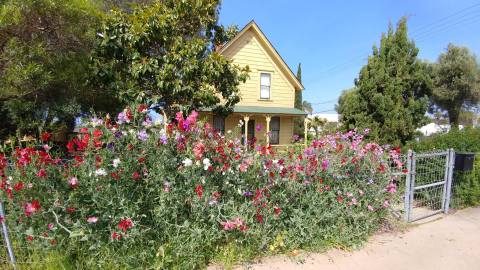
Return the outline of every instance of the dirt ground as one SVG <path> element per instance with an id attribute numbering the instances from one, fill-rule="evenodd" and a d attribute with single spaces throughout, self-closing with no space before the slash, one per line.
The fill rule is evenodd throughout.
<path id="1" fill-rule="evenodd" d="M 386 233 L 373 237 L 365 247 L 357 251 L 350 252 L 335 250 L 320 254 L 302 254 L 294 257 L 284 256 L 266 258 L 256 264 L 240 266 L 235 269 L 268 270 L 285 270 L 289 269 L 312 270 L 381 270 L 407 270 L 411 269 L 420 270 L 480 270 L 480 208 L 469 208 L 444 216 L 438 216 L 416 223 L 402 233 Z"/>

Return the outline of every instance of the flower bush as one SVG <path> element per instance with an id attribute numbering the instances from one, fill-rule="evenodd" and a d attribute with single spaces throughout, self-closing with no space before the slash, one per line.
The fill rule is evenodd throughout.
<path id="1" fill-rule="evenodd" d="M 213 260 L 222 260 L 230 256 L 250 257 L 263 253 L 283 252 L 300 248 L 316 250 L 331 247 L 356 247 L 384 223 L 396 198 L 396 184 L 389 172 L 391 164 L 401 167 L 397 150 L 386 149 L 376 144 L 363 142 L 364 135 L 353 131 L 343 134 L 330 135 L 313 141 L 307 149 L 293 149 L 280 153 L 265 145 L 253 145 L 248 151 L 235 136 L 216 134 L 209 124 L 199 121 L 196 111 L 186 117 L 181 113 L 164 129 L 152 122 L 144 105 L 126 108 L 116 119 L 95 119 L 66 145 L 66 152 L 52 152 L 45 134 L 45 145 L 34 148 L 16 149 L 13 153 L 0 155 L 0 170 L 2 197 L 6 207 L 6 218 L 16 242 L 33 250 L 61 251 L 75 268 L 129 268 L 184 269 L 201 268 Z"/>

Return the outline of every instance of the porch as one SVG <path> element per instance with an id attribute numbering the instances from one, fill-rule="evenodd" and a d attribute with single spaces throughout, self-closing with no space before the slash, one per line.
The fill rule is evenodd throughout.
<path id="1" fill-rule="evenodd" d="M 268 144 L 274 147 L 284 147 L 291 145 L 294 132 L 294 119 L 297 118 L 305 119 L 306 112 L 293 108 L 271 107 L 247 106 L 235 106 L 233 113 L 225 117 L 215 114 L 210 111 L 204 111 L 200 113 L 200 118 L 211 124 L 214 129 L 223 132 L 233 132 L 244 141 L 246 137 L 249 143 L 254 139 L 257 143 L 264 144 Z"/>

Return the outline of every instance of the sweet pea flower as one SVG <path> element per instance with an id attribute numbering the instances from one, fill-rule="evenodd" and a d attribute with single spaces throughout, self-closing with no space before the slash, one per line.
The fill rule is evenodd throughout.
<path id="1" fill-rule="evenodd" d="M 72 177 L 69 181 L 69 183 L 70 187 L 74 189 L 78 187 L 78 179 L 76 177 Z"/>
<path id="2" fill-rule="evenodd" d="M 203 159 L 204 170 L 208 170 L 208 169 L 211 165 L 210 160 L 208 158 L 204 158 L 206 159 Z"/>
<path id="3" fill-rule="evenodd" d="M 91 216 L 87 218 L 87 222 L 90 224 L 96 223 L 98 220 L 98 218 L 94 216 Z"/>
<path id="4" fill-rule="evenodd" d="M 146 131 L 147 130 L 140 130 L 137 134 L 137 138 L 142 141 L 146 141 L 148 139 L 148 135 Z"/>
<path id="5" fill-rule="evenodd" d="M 115 168 L 117 168 L 121 162 L 119 158 L 115 158 L 112 163 L 112 166 Z"/>
<path id="6" fill-rule="evenodd" d="M 187 158 L 186 159 L 182 161 L 183 166 L 185 167 L 189 167 L 193 165 L 193 161 L 191 159 Z"/>
<path id="7" fill-rule="evenodd" d="M 95 176 L 106 176 L 107 174 L 106 170 L 102 168 L 98 168 L 100 169 L 95 170 Z"/>

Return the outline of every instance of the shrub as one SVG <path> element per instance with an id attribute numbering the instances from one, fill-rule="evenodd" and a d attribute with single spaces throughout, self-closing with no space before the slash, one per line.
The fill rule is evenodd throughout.
<path id="1" fill-rule="evenodd" d="M 32 253 L 61 251 L 70 261 L 61 265 L 72 265 L 76 268 L 134 268 L 189 269 L 202 267 L 214 259 L 223 259 L 229 262 L 263 253 L 276 253 L 298 248 L 311 249 L 327 248 L 332 246 L 353 247 L 360 245 L 368 236 L 382 225 L 389 214 L 389 206 L 395 202 L 396 185 L 389 173 L 391 157 L 399 167 L 398 151 L 385 149 L 376 144 L 363 142 L 363 135 L 353 131 L 348 133 L 331 135 L 313 141 L 307 149 L 297 150 L 293 149 L 281 154 L 264 145 L 255 145 L 248 152 L 233 134 L 222 135 L 214 132 L 207 123 L 197 123 L 195 112 L 185 118 L 180 112 L 165 130 L 152 123 L 147 114 L 145 104 L 123 110 L 115 121 L 93 119 L 91 128 L 85 128 L 67 144 L 68 160 L 64 162 L 62 153 L 50 152 L 48 143 L 37 149 L 30 148 L 16 149 L 13 154 L 0 156 L 0 167 L 2 198 L 6 203 L 7 213 L 6 217 L 16 242 L 29 248 Z M 239 250 L 243 253 L 235 258 L 232 254 Z"/>
<path id="2" fill-rule="evenodd" d="M 452 148 L 457 152 L 472 152 L 477 153 L 475 167 L 474 171 L 470 172 L 455 172 L 453 182 L 454 188 L 453 186 L 452 205 L 455 207 L 463 207 L 472 206 L 480 204 L 480 163 L 479 165 L 480 160 L 479 156 L 480 152 L 480 128 L 467 128 L 460 130 L 453 130 L 447 133 L 436 134 L 426 138 L 418 142 L 411 142 L 405 146 L 417 152 L 428 152 L 438 150 L 444 150 Z"/>
<path id="3" fill-rule="evenodd" d="M 406 148 L 411 149 L 418 152 L 423 152 L 437 150 L 444 150 L 452 148 L 456 151 L 465 152 L 480 152 L 480 128 L 467 128 L 460 130 L 454 129 L 447 133 L 434 134 L 434 135 L 424 138 L 418 142 L 414 141 L 407 143 Z"/>

